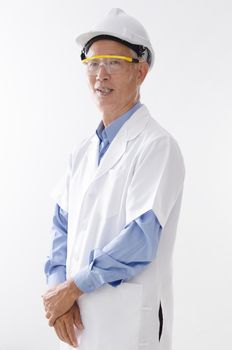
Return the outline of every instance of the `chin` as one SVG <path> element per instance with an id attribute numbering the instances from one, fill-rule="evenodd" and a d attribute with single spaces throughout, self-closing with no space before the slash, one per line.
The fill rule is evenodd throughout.
<path id="1" fill-rule="evenodd" d="M 108 101 L 104 100 L 104 101 L 100 99 L 101 100 L 97 99 L 96 100 L 96 104 L 97 106 L 101 111 L 112 110 L 112 108 L 114 105 L 115 104 L 111 102 L 113 101 Z"/>

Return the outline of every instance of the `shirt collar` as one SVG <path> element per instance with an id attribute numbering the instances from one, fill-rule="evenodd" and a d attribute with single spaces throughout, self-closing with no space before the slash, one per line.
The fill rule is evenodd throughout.
<path id="1" fill-rule="evenodd" d="M 119 130 L 126 121 L 131 117 L 134 112 L 142 106 L 142 105 L 139 100 L 135 105 L 132 106 L 129 110 L 113 121 L 105 128 L 102 119 L 98 126 L 96 130 L 96 133 L 100 141 L 107 139 L 109 143 L 110 144 L 113 140 Z"/>

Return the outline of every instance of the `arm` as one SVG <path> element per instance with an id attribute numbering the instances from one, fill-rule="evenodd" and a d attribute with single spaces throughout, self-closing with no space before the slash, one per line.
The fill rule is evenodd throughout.
<path id="1" fill-rule="evenodd" d="M 134 220 L 123 229 L 118 236 L 101 249 L 95 249 L 91 251 L 89 264 L 74 276 L 74 282 L 83 292 L 90 292 L 107 283 L 115 287 L 119 284 L 130 279 L 137 274 L 148 264 L 155 258 L 161 232 L 161 227 L 153 211 L 150 210 Z"/>
<path id="2" fill-rule="evenodd" d="M 150 210 L 134 220 L 123 229 L 118 236 L 105 246 L 102 250 L 96 249 L 91 252 L 89 265 L 88 265 L 75 275 L 73 279 L 68 280 L 60 285 L 54 290 L 44 296 L 44 303 L 47 308 L 47 318 L 49 318 L 49 324 L 53 325 L 56 319 L 68 309 L 69 305 L 73 304 L 78 297 L 85 292 L 90 292 L 106 283 L 116 286 L 122 282 L 130 279 L 138 273 L 150 262 L 154 259 L 158 245 L 161 231 L 161 227 L 153 211 Z"/>
<path id="3" fill-rule="evenodd" d="M 46 279 L 47 283 L 50 288 L 58 286 L 63 284 L 66 280 L 66 268 L 67 246 L 67 235 L 68 213 L 61 208 L 56 203 L 55 212 L 53 218 L 52 233 L 53 235 L 50 249 L 50 253 L 48 257 L 44 267 L 44 271 L 46 275 Z M 77 346 L 77 340 L 75 335 L 75 331 L 74 327 L 81 329 L 83 329 L 83 324 L 81 319 L 79 307 L 78 307 L 77 303 L 73 303 L 70 309 L 58 318 L 56 320 L 54 324 L 54 328 L 57 335 L 61 340 L 66 342 L 72 346 Z M 46 306 L 44 311 L 47 311 Z"/>
<path id="4" fill-rule="evenodd" d="M 47 285 L 50 287 L 63 283 L 66 279 L 66 269 L 67 247 L 67 231 L 68 213 L 66 212 L 56 204 L 55 208 L 55 212 L 53 218 L 53 224 L 51 230 L 53 235 L 52 238 L 49 257 L 48 255 L 44 268 L 44 270 L 46 277 Z"/>

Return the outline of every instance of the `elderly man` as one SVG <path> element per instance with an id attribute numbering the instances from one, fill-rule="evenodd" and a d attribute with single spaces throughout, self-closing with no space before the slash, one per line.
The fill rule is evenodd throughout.
<path id="1" fill-rule="evenodd" d="M 92 31 L 80 35 L 76 41 L 82 46 L 81 58 L 85 68 L 89 86 L 102 118 L 95 132 L 72 150 L 64 180 L 57 185 L 53 193 L 56 205 L 52 228 L 53 234 L 51 252 L 45 265 L 45 270 L 49 289 L 43 296 L 46 315 L 61 341 L 61 349 L 70 349 L 78 346 L 80 350 L 167 350 L 171 349 L 172 313 L 172 255 L 181 204 L 185 171 L 183 158 L 177 143 L 173 137 L 152 118 L 147 107 L 140 102 L 140 87 L 154 62 L 154 53 L 148 36 L 143 26 L 135 19 L 120 9 L 113 9 Z"/>

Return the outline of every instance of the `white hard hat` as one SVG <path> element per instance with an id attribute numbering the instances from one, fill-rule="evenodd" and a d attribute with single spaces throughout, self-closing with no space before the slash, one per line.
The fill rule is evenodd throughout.
<path id="1" fill-rule="evenodd" d="M 82 34 L 77 37 L 76 41 L 83 49 L 88 42 L 92 39 L 99 36 L 100 39 L 105 37 L 100 37 L 104 35 L 109 36 L 120 39 L 126 45 L 133 49 L 137 46 L 141 48 L 142 46 L 142 51 L 147 52 L 147 60 L 151 69 L 154 63 L 155 56 L 150 40 L 146 31 L 142 24 L 138 20 L 133 17 L 128 15 L 124 11 L 119 8 L 113 8 L 103 20 L 102 20 L 88 32 Z M 133 44 L 130 46 L 126 44 Z M 138 52 L 137 50 L 134 51 Z"/>

